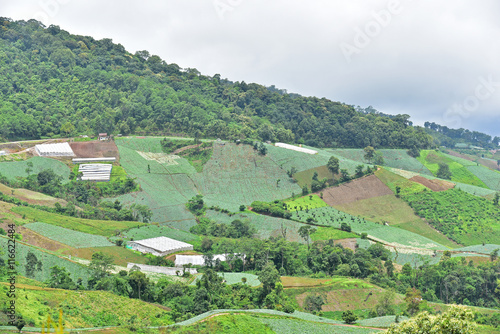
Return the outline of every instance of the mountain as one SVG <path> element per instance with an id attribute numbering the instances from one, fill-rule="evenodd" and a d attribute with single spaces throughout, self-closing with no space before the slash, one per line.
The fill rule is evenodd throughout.
<path id="1" fill-rule="evenodd" d="M 56 26 L 44 27 L 39 21 L 13 21 L 7 18 L 0 18 L 0 67 L 2 74 L 0 81 L 0 135 L 5 139 L 19 139 L 53 137 L 104 132 L 119 134 L 185 134 L 224 139 L 244 138 L 305 144 L 318 147 L 365 147 L 369 145 L 384 148 L 428 148 L 433 145 L 431 137 L 420 128 L 411 126 L 408 115 L 388 116 L 358 112 L 351 106 L 323 98 L 307 97 L 287 93 L 272 86 L 268 88 L 259 84 L 228 81 L 217 74 L 212 77 L 202 75 L 195 69 L 182 69 L 176 64 L 169 64 L 157 56 L 143 50 L 131 55 L 121 44 L 115 44 L 109 39 L 96 40 L 91 37 L 73 35 Z"/>

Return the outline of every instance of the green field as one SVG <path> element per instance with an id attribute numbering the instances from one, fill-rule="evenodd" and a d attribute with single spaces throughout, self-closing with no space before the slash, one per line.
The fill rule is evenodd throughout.
<path id="1" fill-rule="evenodd" d="M 477 186 L 485 188 L 488 188 L 485 183 L 468 170 L 467 167 L 457 162 L 451 158 L 447 155 L 441 152 L 429 150 L 422 150 L 421 155 L 418 160 L 422 163 L 436 176 L 439 168 L 439 164 L 443 163 L 448 165 L 452 174 L 451 181 L 459 182 Z"/>
<path id="2" fill-rule="evenodd" d="M 69 180 L 70 169 L 63 163 L 54 159 L 47 158 L 41 157 L 34 157 L 25 161 L 7 162 L 0 162 L 0 174 L 6 177 L 10 180 L 14 180 L 18 177 L 27 177 L 26 169 L 28 168 L 27 163 L 32 161 L 33 165 L 31 174 L 37 174 L 42 171 L 46 169 L 52 169 L 56 174 L 62 178 L 62 183 L 66 183 L 70 181 Z"/>
<path id="3" fill-rule="evenodd" d="M 401 195 L 416 193 L 423 191 L 427 188 L 421 184 L 411 181 L 404 177 L 386 169 L 387 168 L 382 168 L 375 172 L 376 176 L 396 194 L 396 188 L 399 187 L 401 188 Z"/>
<path id="4" fill-rule="evenodd" d="M 52 213 L 35 209 L 30 207 L 18 206 L 11 209 L 14 212 L 25 217 L 28 220 L 35 222 L 41 222 L 69 229 L 75 231 L 108 237 L 115 235 L 116 231 L 125 230 L 127 229 L 144 225 L 143 223 L 131 221 L 119 221 L 99 220 L 95 220 L 71 217 Z"/>
<path id="5" fill-rule="evenodd" d="M 500 241 L 500 225 L 497 218 L 500 217 L 500 207 L 494 206 L 491 201 L 471 195 L 459 189 L 451 189 L 443 192 L 433 192 L 429 191 L 407 196 L 404 198 L 416 212 L 420 216 L 427 219 L 430 224 L 449 238 L 456 242 L 467 246 L 484 243 L 494 243 Z"/>
<path id="6" fill-rule="evenodd" d="M 286 231 L 286 237 L 288 241 L 293 241 L 305 243 L 304 239 L 302 239 L 298 233 L 298 229 L 304 224 L 290 220 L 263 215 L 258 214 L 251 212 L 238 213 L 234 215 L 230 216 L 227 214 L 212 210 L 207 210 L 206 217 L 211 219 L 218 223 L 230 224 L 233 221 L 237 219 L 243 221 L 248 221 L 251 226 L 255 227 L 257 237 L 261 239 L 267 239 L 270 237 L 278 237 L 282 236 L 282 226 Z"/>
<path id="7" fill-rule="evenodd" d="M 29 251 L 30 252 L 34 253 L 38 260 L 42 262 L 42 266 L 41 271 L 35 271 L 33 278 L 41 282 L 48 280 L 50 276 L 50 268 L 57 265 L 58 266 L 64 267 L 71 273 L 71 277 L 76 281 L 78 278 L 82 278 L 84 286 L 86 286 L 89 274 L 87 267 L 68 259 L 20 242 L 16 242 L 16 259 L 19 263 L 17 270 L 18 274 L 26 276 L 26 271 L 25 267 L 26 263 L 26 257 Z M 8 240 L 5 236 L 0 236 L 0 245 L 1 249 L 7 249 L 7 244 Z M 1 256 L 7 262 L 6 254 L 5 253 Z"/>
<path id="8" fill-rule="evenodd" d="M 480 179 L 482 181 L 491 189 L 496 191 L 500 191 L 500 172 L 492 170 L 483 166 L 480 166 L 475 165 L 471 166 L 468 166 L 467 169 Z"/>
<path id="9" fill-rule="evenodd" d="M 217 273 L 218 275 L 219 276 L 223 278 L 226 282 L 226 284 L 231 285 L 239 283 L 242 283 L 242 278 L 246 278 L 247 279 L 245 284 L 254 287 L 261 285 L 261 283 L 258 278 L 257 275 L 248 273 Z M 203 274 L 199 274 L 194 281 L 189 284 L 192 285 L 196 285 L 196 282 L 202 278 Z"/>
<path id="10" fill-rule="evenodd" d="M 110 246 L 114 245 L 103 236 L 79 232 L 54 225 L 36 222 L 26 224 L 23 226 L 39 234 L 48 238 L 70 246 L 76 248 L 99 247 Z"/>
<path id="11" fill-rule="evenodd" d="M 359 236 L 355 234 L 344 231 L 330 227 L 318 227 L 315 232 L 311 235 L 311 239 L 312 241 L 323 240 L 329 240 L 331 239 L 336 240 L 350 238 L 358 238 Z"/>
<path id="12" fill-rule="evenodd" d="M 305 196 L 301 197 L 288 201 L 284 202 L 287 204 L 287 210 L 292 211 L 297 211 L 322 207 L 328 206 L 327 205 L 319 196 L 315 194 Z"/>
<path id="13" fill-rule="evenodd" d="M 318 177 L 317 177 L 319 181 L 325 179 L 333 181 L 334 176 L 332 172 L 330 172 L 326 166 L 322 166 L 314 168 L 295 173 L 293 176 L 296 181 L 301 189 L 305 184 L 310 190 L 312 182 L 312 178 L 315 172 L 318 173 Z"/>
<path id="14" fill-rule="evenodd" d="M 365 328 L 361 328 L 338 326 L 331 324 L 318 323 L 306 321 L 288 319 L 262 318 L 257 319 L 262 323 L 267 324 L 275 333 L 280 334 L 298 333 L 309 334 L 322 334 L 326 333 L 339 334 L 366 334 L 380 332 L 377 330 Z"/>
<path id="15" fill-rule="evenodd" d="M 198 243 L 202 239 L 198 236 L 185 231 L 179 230 L 174 229 L 167 226 L 157 225 L 147 225 L 141 227 L 133 228 L 123 233 L 127 239 L 131 239 L 138 240 L 152 238 L 156 237 L 163 236 L 185 242 L 190 243 Z"/>
<path id="16" fill-rule="evenodd" d="M 410 171 L 423 174 L 432 175 L 432 174 L 421 162 L 414 158 L 408 155 L 405 150 L 401 149 L 382 149 L 377 151 L 383 154 L 384 162 L 384 166 Z M 356 161 L 361 162 L 367 162 L 364 158 L 365 153 L 363 149 L 336 149 L 331 151 L 337 155 Z"/>
<path id="17" fill-rule="evenodd" d="M 118 296 L 110 292 L 98 291 L 77 291 L 53 289 L 42 289 L 31 286 L 23 286 L 23 289 L 17 289 L 16 309 L 26 321 L 34 321 L 36 326 L 41 327 L 43 322 L 47 320 L 48 314 L 57 321 L 59 317 L 59 309 L 63 310 L 65 329 L 126 325 L 132 316 L 136 317 L 136 326 L 152 326 L 167 325 L 171 323 L 163 308 L 135 299 Z M 1 294 L 5 295 L 7 285 L 0 285 Z M 2 298 L 0 302 L 1 307 L 5 308 L 6 298 Z"/>

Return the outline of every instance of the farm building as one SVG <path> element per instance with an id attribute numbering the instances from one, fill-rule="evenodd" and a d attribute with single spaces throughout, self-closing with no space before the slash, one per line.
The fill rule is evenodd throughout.
<path id="1" fill-rule="evenodd" d="M 180 272 L 181 273 L 184 271 L 190 272 L 188 273 L 192 274 L 197 274 L 197 270 L 194 268 L 190 268 L 180 269 L 175 267 L 171 267 L 155 266 L 142 264 L 132 263 L 128 263 L 127 265 L 127 269 L 132 269 L 134 266 L 139 268 L 141 272 L 150 272 L 163 274 L 168 275 L 176 275 Z"/>
<path id="2" fill-rule="evenodd" d="M 278 143 L 280 142 L 276 143 L 275 142 L 275 146 L 300 152 L 310 154 L 317 154 L 318 152 L 314 150 L 309 149 L 296 146 L 284 143 Z"/>
<path id="3" fill-rule="evenodd" d="M 36 153 L 40 156 L 45 157 L 49 157 L 53 156 L 54 157 L 59 156 L 63 157 L 64 156 L 75 156 L 75 155 L 69 144 L 67 142 L 63 143 L 45 144 L 36 145 L 35 147 Z"/>
<path id="4" fill-rule="evenodd" d="M 143 253 L 149 253 L 158 256 L 164 256 L 171 253 L 188 250 L 193 250 L 193 245 L 189 244 L 173 239 L 161 236 L 159 237 L 128 242 L 128 245 L 133 249 L 139 251 Z"/>
<path id="5" fill-rule="evenodd" d="M 107 133 L 99 133 L 98 136 L 98 140 L 102 141 L 110 139 L 109 138 Z"/>
<path id="6" fill-rule="evenodd" d="M 205 260 L 203 255 L 176 255 L 174 263 L 175 262 L 175 267 L 181 267 L 184 265 L 190 264 L 194 265 L 203 266 L 205 265 Z M 226 261 L 226 255 L 223 254 L 213 255 L 213 263 L 217 260 L 224 261 Z M 243 258 L 243 255 L 237 255 L 235 254 L 236 257 L 240 257 Z"/>
<path id="7" fill-rule="evenodd" d="M 112 168 L 112 164 L 81 164 L 78 171 L 82 173 L 81 180 L 86 181 L 109 181 L 110 179 Z"/>

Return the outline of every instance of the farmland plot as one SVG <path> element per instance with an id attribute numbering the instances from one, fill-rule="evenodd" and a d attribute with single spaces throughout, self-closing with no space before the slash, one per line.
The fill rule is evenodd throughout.
<path id="1" fill-rule="evenodd" d="M 82 278 L 84 284 L 86 287 L 89 275 L 89 272 L 87 267 L 63 257 L 58 256 L 46 251 L 43 251 L 39 249 L 20 242 L 16 242 L 16 260 L 20 262 L 17 267 L 18 273 L 21 275 L 26 276 L 26 259 L 28 252 L 32 252 L 42 264 L 40 271 L 35 271 L 33 278 L 39 281 L 47 281 L 50 277 L 50 268 L 57 265 L 57 266 L 64 267 L 71 273 L 71 278 L 76 281 L 78 278 Z M 0 249 L 7 249 L 7 244 L 8 240 L 6 237 L 0 236 Z M 6 253 L 0 256 L 7 262 Z"/>
<path id="2" fill-rule="evenodd" d="M 25 172 L 28 167 L 27 163 L 29 162 L 33 163 L 31 174 L 37 174 L 45 169 L 49 169 L 53 170 L 56 174 L 62 178 L 62 183 L 66 183 L 69 182 L 69 177 L 70 169 L 63 163 L 54 159 L 42 157 L 34 157 L 25 161 L 5 162 L 0 162 L 0 173 L 4 176 L 8 178 L 9 180 L 13 180 L 18 177 L 26 177 L 29 175 Z"/>
<path id="3" fill-rule="evenodd" d="M 323 199 L 327 204 L 332 206 L 345 204 L 363 199 L 393 194 L 392 190 L 388 187 L 374 175 L 370 175 L 341 185 L 336 187 L 330 187 L 323 190 Z"/>
<path id="4" fill-rule="evenodd" d="M 249 212 L 235 214 L 231 216 L 217 211 L 208 210 L 206 216 L 220 224 L 220 223 L 229 224 L 236 219 L 243 221 L 248 220 L 251 226 L 256 228 L 258 238 L 262 239 L 266 239 L 270 237 L 278 237 L 282 236 L 282 227 L 286 229 L 286 237 L 288 241 L 293 241 L 302 243 L 306 242 L 302 239 L 298 233 L 298 230 L 303 224 L 294 221 L 257 214 Z"/>
<path id="5" fill-rule="evenodd" d="M 285 198 L 301 192 L 300 187 L 289 178 L 284 169 L 282 169 L 266 156 L 261 156 L 248 145 L 239 145 L 228 143 L 224 145 L 215 143 L 212 157 L 205 165 L 202 173 L 198 173 L 194 177 L 197 188 L 203 195 L 208 206 L 215 205 L 234 211 L 238 210 L 239 206 L 243 204 L 249 204 L 255 200 L 268 201 Z"/>
<path id="6" fill-rule="evenodd" d="M 36 222 L 34 223 L 25 224 L 24 227 L 29 229 L 48 238 L 70 246 L 76 248 L 96 247 L 111 246 L 114 245 L 103 236 L 95 235 L 76 231 L 45 223 Z"/>
<path id="7" fill-rule="evenodd" d="M 199 236 L 183 231 L 174 229 L 167 226 L 148 225 L 141 227 L 131 229 L 123 233 L 128 239 L 133 238 L 134 240 L 138 240 L 152 238 L 162 236 L 175 239 L 180 241 L 187 242 L 187 243 L 200 241 L 201 238 Z"/>
<path id="8" fill-rule="evenodd" d="M 345 334 L 366 334 L 379 332 L 379 330 L 372 329 L 340 326 L 336 326 L 332 324 L 318 323 L 298 320 L 271 318 L 257 318 L 257 320 L 269 326 L 275 333 L 280 334 L 298 333 L 309 334 L 322 334 L 326 333 Z M 319 320 L 322 322 L 325 320 Z"/>
<path id="9" fill-rule="evenodd" d="M 467 169 L 480 179 L 482 181 L 491 189 L 496 191 L 500 191 L 500 172 L 492 170 L 482 166 L 472 165 L 473 166 L 468 166 Z"/>

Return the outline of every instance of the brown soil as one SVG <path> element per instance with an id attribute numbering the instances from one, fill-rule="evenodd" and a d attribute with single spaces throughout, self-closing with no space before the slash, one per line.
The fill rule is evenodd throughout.
<path id="1" fill-rule="evenodd" d="M 356 238 L 346 238 L 348 239 L 343 239 L 335 240 L 334 243 L 335 245 L 339 244 L 343 246 L 344 248 L 348 248 L 354 251 L 356 250 L 357 240 Z"/>
<path id="2" fill-rule="evenodd" d="M 327 188 L 321 191 L 323 194 L 323 199 L 328 205 L 332 206 L 345 204 L 365 199 L 387 195 L 391 195 L 394 193 L 387 186 L 374 175 L 370 175 L 341 185 L 337 187 L 333 187 Z"/>
<path id="3" fill-rule="evenodd" d="M 114 141 L 89 141 L 85 142 L 71 142 L 70 145 L 77 158 L 89 158 L 110 157 L 114 157 L 119 158 L 119 154 L 118 149 Z"/>
<path id="4" fill-rule="evenodd" d="M 443 191 L 448 190 L 454 187 L 455 186 L 453 183 L 441 180 L 436 180 L 438 179 L 431 180 L 421 176 L 415 176 L 411 178 L 410 179 L 410 180 L 421 184 L 434 191 Z"/>
<path id="5" fill-rule="evenodd" d="M 198 147 L 202 145 L 202 143 L 198 144 L 196 144 L 183 147 L 176 150 L 171 154 L 178 154 L 184 151 L 189 149 Z"/>

